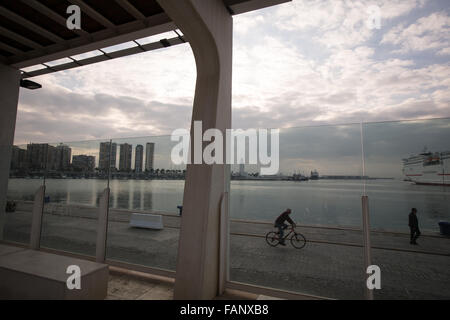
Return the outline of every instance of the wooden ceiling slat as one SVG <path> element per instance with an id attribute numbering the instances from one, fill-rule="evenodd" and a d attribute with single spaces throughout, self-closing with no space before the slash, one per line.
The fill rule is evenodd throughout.
<path id="1" fill-rule="evenodd" d="M 93 19 L 107 28 L 112 28 L 113 30 L 116 26 L 116 25 L 99 13 L 91 7 L 81 0 L 69 0 L 69 2 L 80 7 L 80 9 Z"/>
<path id="2" fill-rule="evenodd" d="M 31 7 L 37 11 L 51 19 L 59 24 L 64 27 L 67 27 L 66 22 L 67 24 L 67 19 L 61 16 L 57 13 L 47 7 L 39 2 L 35 0 L 21 0 L 22 2 Z M 80 35 L 88 35 L 89 33 L 83 30 L 74 30 L 72 31 Z"/>
<path id="3" fill-rule="evenodd" d="M 145 19 L 145 16 L 129 2 L 126 0 L 116 0 L 117 3 L 137 20 L 141 20 Z"/>
<path id="4" fill-rule="evenodd" d="M 56 43 L 65 41 L 62 38 L 46 30 L 32 22 L 31 22 L 19 15 L 9 10 L 2 6 L 0 6 L 0 15 L 1 15 L 31 30 L 32 31 L 38 32 L 43 36 L 52 41 Z"/>
<path id="5" fill-rule="evenodd" d="M 0 33 L 6 37 L 7 37 L 20 43 L 22 43 L 27 46 L 34 49 L 42 49 L 43 47 L 39 44 L 29 39 L 9 30 L 1 26 L 0 27 Z"/>

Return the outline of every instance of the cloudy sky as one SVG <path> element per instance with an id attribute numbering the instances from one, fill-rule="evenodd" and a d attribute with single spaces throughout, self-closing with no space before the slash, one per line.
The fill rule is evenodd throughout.
<path id="1" fill-rule="evenodd" d="M 446 117 L 450 117 L 450 3 L 446 0 L 389 0 L 367 1 L 319 0 L 295 0 L 290 3 L 234 17 L 233 109 L 233 128 L 292 127 L 370 121 Z M 161 135 L 169 134 L 176 128 L 189 128 L 196 72 L 192 52 L 187 44 L 35 78 L 44 88 L 36 91 L 21 90 L 15 142 L 51 142 Z M 369 28 L 370 17 L 375 11 L 373 5 L 378 5 L 381 15 L 381 29 Z"/>

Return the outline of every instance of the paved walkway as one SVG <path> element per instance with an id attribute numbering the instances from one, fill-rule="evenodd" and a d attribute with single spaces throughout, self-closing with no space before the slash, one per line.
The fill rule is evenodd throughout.
<path id="1" fill-rule="evenodd" d="M 271 224 L 238 222 L 234 220 L 231 224 L 230 255 L 230 280 L 264 286 L 341 299 L 362 299 L 364 290 L 363 255 L 361 244 L 362 238 L 360 231 L 340 230 L 309 227 L 298 228 L 310 241 L 304 249 L 298 250 L 290 246 L 272 248 L 267 245 L 264 238 L 265 233 L 272 229 Z M 418 247 L 411 247 L 407 235 L 372 232 L 373 263 L 380 266 L 382 273 L 381 279 L 382 289 L 376 292 L 375 297 L 380 299 L 450 299 L 450 239 L 432 235 L 421 238 Z M 110 259 L 171 270 L 175 271 L 179 230 L 179 218 L 174 216 L 164 217 L 165 230 L 157 231 L 129 228 L 126 213 L 113 213 L 109 225 L 107 256 Z M 41 245 L 50 248 L 91 255 L 95 255 L 96 225 L 95 219 L 49 214 L 45 214 Z M 7 214 L 7 226 L 5 233 L 6 239 L 22 242 L 28 242 L 31 216 L 27 211 Z M 111 282 L 114 289 L 114 281 L 123 281 L 118 279 Z M 330 244 L 336 241 L 342 245 Z M 142 292 L 142 298 L 148 292 Z"/>

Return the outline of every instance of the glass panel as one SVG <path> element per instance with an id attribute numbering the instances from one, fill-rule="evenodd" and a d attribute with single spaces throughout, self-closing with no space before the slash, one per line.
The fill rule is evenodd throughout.
<path id="1" fill-rule="evenodd" d="M 450 221 L 450 119 L 437 119 L 435 120 L 395 122 L 364 124 L 364 133 L 365 160 L 368 175 L 386 179 L 368 180 L 367 185 L 367 193 L 369 197 L 370 214 L 372 233 L 373 262 L 381 268 L 381 290 L 376 291 L 375 297 L 386 299 L 448 299 L 450 295 L 450 275 L 449 264 L 450 240 L 440 234 L 439 221 Z M 416 208 L 419 228 L 421 235 L 417 240 L 418 245 L 410 244 L 409 215 L 413 208 Z"/>
<path id="2" fill-rule="evenodd" d="M 279 175 L 261 177 L 257 167 L 249 165 L 232 167 L 231 196 L 231 239 L 230 258 L 231 262 L 230 279 L 234 281 L 315 295 L 337 298 L 362 298 L 364 290 L 361 225 L 362 165 L 361 142 L 361 132 L 359 124 L 336 126 L 309 127 L 280 130 L 280 166 Z M 273 247 L 267 243 L 265 237 L 268 232 L 275 231 L 274 224 L 277 217 L 288 208 L 292 209 L 291 217 L 297 225 L 296 231 L 304 235 L 308 241 L 303 249 L 294 248 L 288 238 L 285 247 L 279 246 Z M 293 241 L 297 246 L 303 243 Z"/>
<path id="3" fill-rule="evenodd" d="M 83 141 L 48 145 L 48 165 L 46 170 L 44 211 L 41 241 L 41 247 L 45 247 L 65 251 L 93 256 L 95 255 L 96 245 L 97 224 L 99 201 L 99 197 L 107 186 L 107 181 L 97 170 L 99 157 L 98 152 L 99 141 Z"/>
<path id="4" fill-rule="evenodd" d="M 4 229 L 4 239 L 7 241 L 29 244 L 30 238 L 32 215 L 34 196 L 37 191 L 44 182 L 45 164 L 43 150 L 39 145 L 33 144 L 13 146 L 11 159 L 10 176 L 8 184 L 6 219 Z"/>
<path id="5" fill-rule="evenodd" d="M 175 143 L 171 141 L 169 136 L 149 137 L 113 140 L 113 160 L 110 185 L 111 190 L 108 234 L 107 255 L 108 259 L 170 270 L 175 270 L 178 245 L 180 219 L 177 207 L 182 205 L 184 186 L 184 166 L 173 165 L 170 158 L 171 150 Z"/>

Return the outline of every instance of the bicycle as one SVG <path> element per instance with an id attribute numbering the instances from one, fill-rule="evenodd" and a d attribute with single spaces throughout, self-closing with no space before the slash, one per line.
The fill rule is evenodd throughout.
<path id="1" fill-rule="evenodd" d="M 284 236 L 282 240 L 285 241 L 290 237 L 290 240 L 291 244 L 294 248 L 301 249 L 306 245 L 306 238 L 301 234 L 295 231 L 295 228 L 291 226 L 289 232 Z M 278 231 L 271 231 L 266 234 L 266 242 L 271 246 L 275 247 L 280 244 L 279 233 Z"/>

